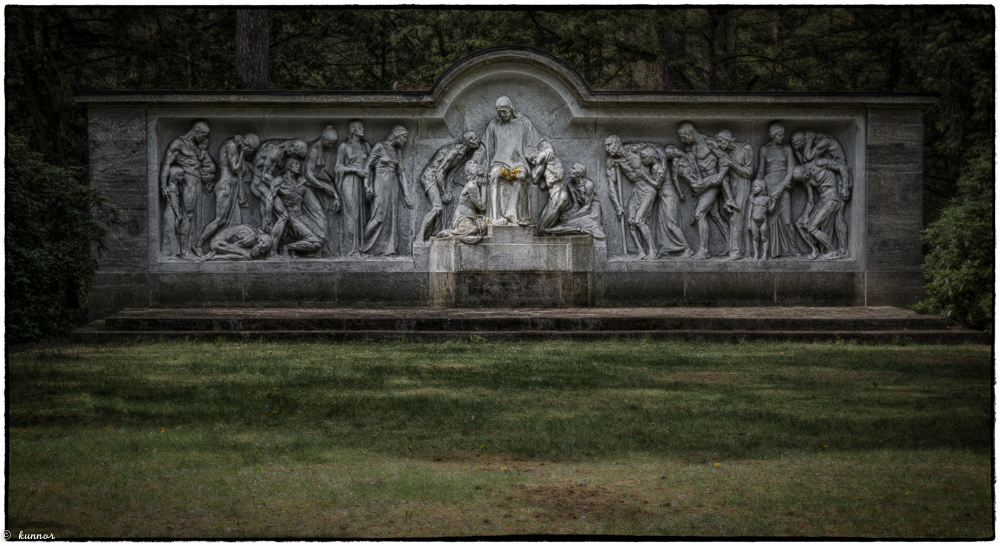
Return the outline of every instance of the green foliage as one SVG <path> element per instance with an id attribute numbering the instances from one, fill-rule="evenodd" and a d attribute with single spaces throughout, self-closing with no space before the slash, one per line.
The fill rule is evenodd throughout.
<path id="1" fill-rule="evenodd" d="M 108 207 L 102 194 L 85 186 L 85 172 L 78 168 L 61 168 L 46 162 L 41 154 L 31 151 L 23 137 L 8 136 L 6 152 L 5 268 L 6 276 L 6 340 L 16 342 L 65 331 L 68 326 L 69 311 L 86 292 L 98 263 L 90 256 L 91 244 L 102 249 L 106 231 L 104 225 L 92 213 L 106 222 L 115 220 L 114 211 Z"/>
<path id="2" fill-rule="evenodd" d="M 971 150 L 958 182 L 959 193 L 937 219 L 923 233 L 924 242 L 931 248 L 925 257 L 924 270 L 929 282 L 926 287 L 928 298 L 917 307 L 921 311 L 945 315 L 971 327 L 992 332 L 995 281 L 994 180 L 993 147 L 981 145 Z"/>

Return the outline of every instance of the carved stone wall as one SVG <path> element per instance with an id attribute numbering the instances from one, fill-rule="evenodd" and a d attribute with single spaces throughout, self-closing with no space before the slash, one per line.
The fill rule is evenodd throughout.
<path id="1" fill-rule="evenodd" d="M 921 251 L 922 111 L 933 99 L 915 95 L 599 93 L 560 60 L 531 50 L 491 50 L 462 60 L 446 72 L 429 92 L 387 93 L 78 94 L 90 113 L 91 179 L 125 214 L 125 223 L 113 232 L 89 303 L 95 319 L 127 306 L 253 306 L 850 305 L 907 305 L 922 297 Z M 514 244 L 500 236 L 518 225 L 525 234 Z"/>

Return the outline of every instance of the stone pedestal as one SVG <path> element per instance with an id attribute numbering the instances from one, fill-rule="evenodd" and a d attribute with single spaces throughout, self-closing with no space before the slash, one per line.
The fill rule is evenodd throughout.
<path id="1" fill-rule="evenodd" d="M 434 306 L 447 307 L 560 307 L 589 305 L 591 297 L 591 273 L 593 269 L 593 239 L 587 235 L 537 237 L 535 226 L 489 226 L 486 237 L 478 244 L 465 244 L 453 239 L 436 239 L 431 243 L 429 266 L 431 301 Z"/>

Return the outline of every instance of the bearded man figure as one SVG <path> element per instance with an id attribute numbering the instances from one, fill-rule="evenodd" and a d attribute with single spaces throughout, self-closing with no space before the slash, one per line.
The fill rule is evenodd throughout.
<path id="1" fill-rule="evenodd" d="M 515 110 L 509 98 L 502 96 L 496 102 L 497 117 L 490 121 L 481 139 L 482 145 L 473 158 L 487 169 L 490 190 L 488 198 L 488 212 L 494 224 L 499 225 L 514 224 L 521 225 L 529 225 L 527 184 L 528 178 L 528 168 L 525 152 L 532 147 L 539 148 L 544 139 L 527 117 L 520 114 Z"/>

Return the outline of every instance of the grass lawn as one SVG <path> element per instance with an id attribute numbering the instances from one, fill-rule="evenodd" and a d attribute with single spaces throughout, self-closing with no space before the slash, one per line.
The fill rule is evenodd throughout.
<path id="1" fill-rule="evenodd" d="M 176 342 L 26 347 L 7 355 L 7 530 L 69 538 L 445 537 L 526 534 L 602 534 L 692 536 L 987 538 L 994 535 L 992 490 L 993 370 L 990 346 L 877 346 L 776 343 L 720 344 L 648 341 L 508 343 L 474 340 L 436 344 Z"/>

